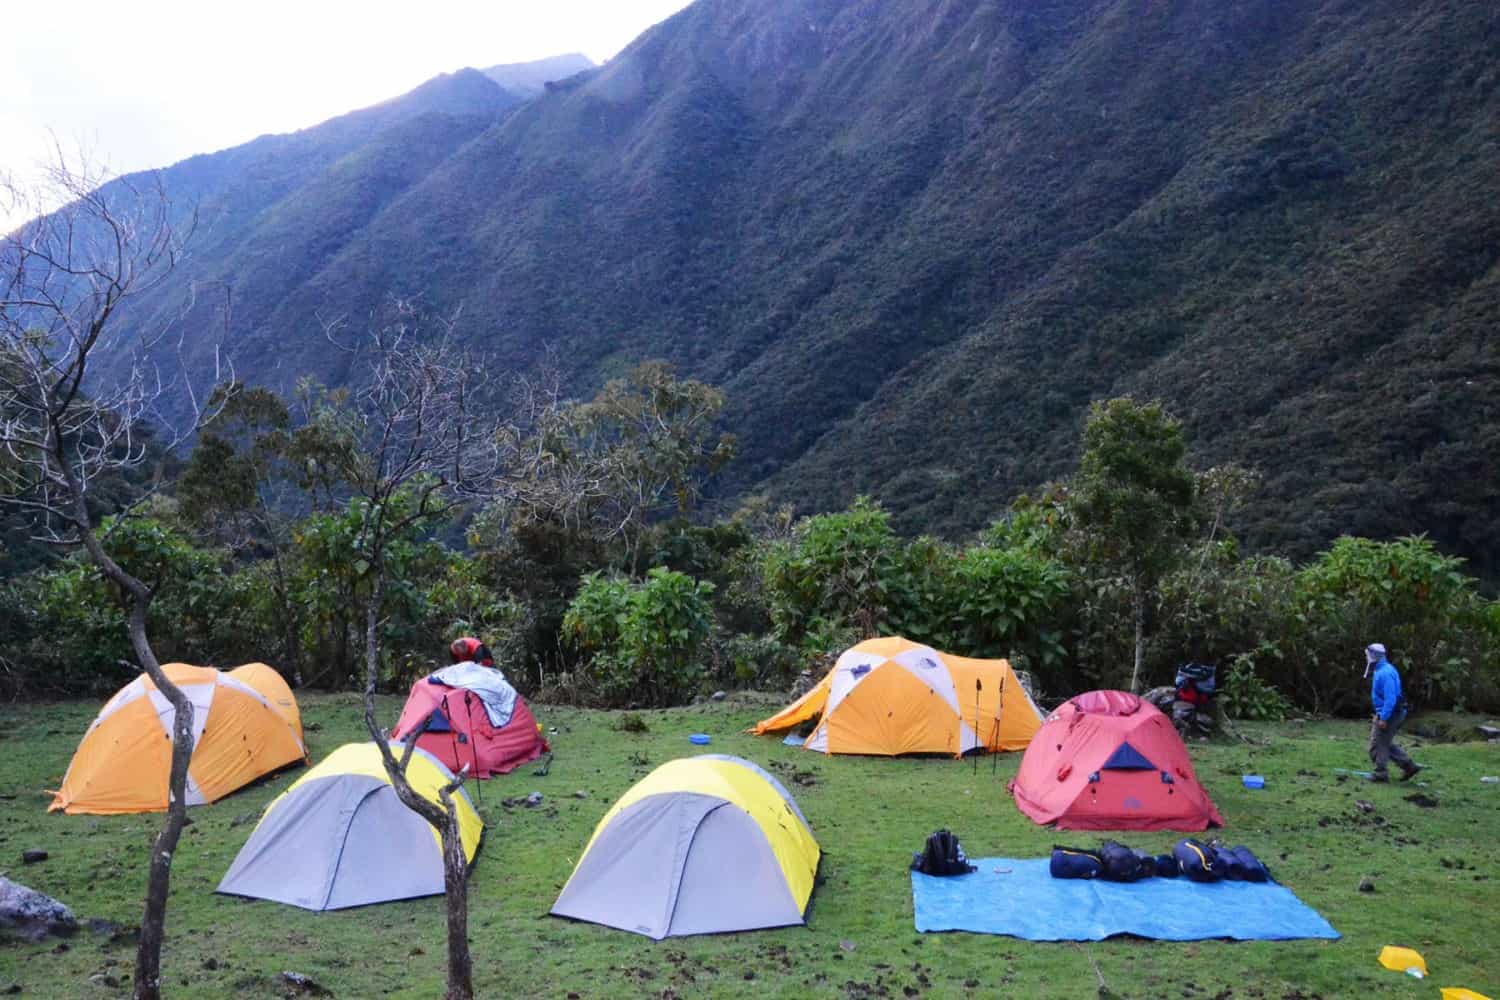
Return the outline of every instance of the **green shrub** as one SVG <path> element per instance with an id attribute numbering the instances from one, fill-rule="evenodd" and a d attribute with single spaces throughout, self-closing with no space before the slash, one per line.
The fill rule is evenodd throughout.
<path id="1" fill-rule="evenodd" d="M 1292 709 L 1290 702 L 1274 687 L 1259 677 L 1256 670 L 1256 655 L 1240 654 L 1232 659 L 1220 686 L 1220 698 L 1225 712 L 1235 718 L 1259 721 L 1280 721 L 1285 719 Z M 1279 656 L 1279 652 L 1272 644 L 1264 644 L 1258 653 Z"/>
<path id="2" fill-rule="evenodd" d="M 1387 542 L 1345 536 L 1298 573 L 1297 616 L 1305 631 L 1299 651 L 1310 667 L 1298 693 L 1299 700 L 1333 711 L 1361 711 L 1367 706 L 1368 688 L 1362 677 L 1362 647 L 1371 642 L 1382 642 L 1403 670 L 1404 688 L 1416 703 L 1453 705 L 1469 702 L 1476 686 L 1493 683 L 1493 647 L 1487 642 L 1476 582 L 1461 572 L 1462 560 L 1442 554 L 1426 537 L 1416 536 Z"/>
<path id="3" fill-rule="evenodd" d="M 701 656 L 714 624 L 709 600 L 713 585 L 661 567 L 650 570 L 645 581 L 637 583 L 590 573 L 563 618 L 563 632 L 568 641 L 586 655 L 581 670 L 591 690 L 578 692 L 611 705 L 667 706 L 681 703 L 693 695 L 703 674 Z"/>
<path id="4" fill-rule="evenodd" d="M 812 632 L 851 628 L 863 636 L 875 636 L 887 616 L 887 576 L 902 547 L 890 524 L 889 515 L 875 503 L 860 496 L 848 511 L 806 518 L 795 527 L 792 540 L 769 546 L 763 559 L 763 575 L 773 626 L 782 641 L 805 648 L 811 647 Z"/>

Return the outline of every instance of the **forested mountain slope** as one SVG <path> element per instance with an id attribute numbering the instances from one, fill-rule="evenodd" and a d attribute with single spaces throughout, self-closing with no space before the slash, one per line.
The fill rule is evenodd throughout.
<path id="1" fill-rule="evenodd" d="M 264 177 L 225 153 L 213 163 L 222 188 L 273 194 L 211 240 L 150 306 L 161 315 L 186 303 L 190 282 L 222 281 L 235 303 L 228 315 L 203 301 L 188 315 L 199 351 L 222 341 L 247 375 L 285 387 L 301 372 L 338 378 L 340 360 L 318 331 L 317 316 L 360 314 L 394 291 L 465 311 L 465 335 L 487 346 L 497 366 L 526 368 L 553 350 L 583 393 L 635 360 L 661 356 L 726 389 L 742 450 L 723 488 L 731 494 L 766 488 L 809 509 L 841 505 L 858 491 L 884 499 L 911 529 L 956 530 L 983 524 L 1015 494 L 1069 470 L 1087 402 L 1126 391 L 1160 397 L 1186 422 L 1199 465 L 1235 460 L 1261 470 L 1267 482 L 1245 524 L 1248 540 L 1299 554 L 1344 531 L 1382 536 L 1424 530 L 1492 576 L 1500 571 L 1500 346 L 1500 6 L 1481 0 L 1184 0 L 699 0 L 600 69 L 554 83 L 523 105 L 477 97 L 473 114 L 448 110 L 404 119 L 306 174 Z M 445 81 L 480 93 L 491 80 L 468 70 Z"/>

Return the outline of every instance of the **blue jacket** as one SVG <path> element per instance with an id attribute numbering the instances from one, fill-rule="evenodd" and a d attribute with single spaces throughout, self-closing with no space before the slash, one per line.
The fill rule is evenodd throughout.
<path id="1" fill-rule="evenodd" d="M 1396 667 L 1383 657 L 1374 667 L 1371 682 L 1371 696 L 1375 714 L 1381 719 L 1388 721 L 1399 709 L 1402 703 L 1402 687 L 1400 677 Z"/>

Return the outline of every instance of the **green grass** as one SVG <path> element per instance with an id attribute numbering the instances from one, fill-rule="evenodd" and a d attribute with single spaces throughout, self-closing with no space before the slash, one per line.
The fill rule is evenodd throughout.
<path id="1" fill-rule="evenodd" d="M 617 714 L 536 705 L 558 751 L 549 776 L 535 777 L 531 767 L 482 784 L 479 807 L 489 826 L 471 881 L 471 928 L 476 984 L 480 996 L 985 996 L 1086 997 L 1100 992 L 1094 964 L 1114 997 L 1433 997 L 1441 985 L 1459 985 L 1500 996 L 1500 964 L 1495 961 L 1500 786 L 1481 784 L 1480 775 L 1500 773 L 1500 753 L 1485 743 L 1417 744 L 1416 757 L 1430 766 L 1424 789 L 1337 779 L 1334 767 L 1363 768 L 1364 726 L 1354 722 L 1319 722 L 1255 730 L 1265 745 L 1230 742 L 1194 745 L 1195 764 L 1226 819 L 1225 839 L 1252 845 L 1282 881 L 1344 933 L 1341 941 L 1166 943 L 1121 938 L 1094 944 L 1030 943 L 992 935 L 916 935 L 906 865 L 929 831 L 949 825 L 973 855 L 1041 856 L 1054 841 L 1092 843 L 1097 835 L 1050 832 L 1023 819 L 1003 791 L 1020 755 L 973 764 L 941 759 L 825 758 L 740 732 L 776 701 L 740 694 L 721 704 L 643 714 L 650 732 L 632 735 L 613 729 Z M 699 730 L 714 734 L 712 750 L 740 754 L 780 772 L 817 834 L 825 854 L 806 928 L 652 942 L 634 935 L 545 915 L 594 825 L 612 800 L 655 765 L 694 751 L 685 736 Z M 193 813 L 174 867 L 165 967 L 170 996 L 281 997 L 280 971 L 303 972 L 343 997 L 440 995 L 445 935 L 440 897 L 316 915 L 278 904 L 221 897 L 211 891 L 248 835 L 259 810 L 301 773 L 294 769 Z M 138 920 L 148 846 L 159 818 L 46 815 L 42 789 L 57 786 L 94 703 L 0 707 L 0 871 L 68 903 L 79 916 L 132 925 Z M 85 998 L 127 991 L 134 945 L 86 929 L 69 942 L 0 944 L 0 991 L 19 983 L 23 996 Z M 357 701 L 352 695 L 302 695 L 314 759 L 362 735 Z M 1425 984 L 1379 968 L 1375 955 L 1388 942 L 1422 951 L 1433 975 Z M 1163 851 L 1175 834 L 1125 834 L 1130 846 Z M 547 796 L 540 809 L 505 808 L 500 800 L 536 790 Z M 1267 775 L 1265 791 L 1247 792 L 1238 780 L 1248 770 Z M 51 851 L 47 862 L 22 867 L 19 853 L 34 846 Z M 1421 808 L 1404 799 L 1417 789 L 1439 800 L 1438 808 Z M 1448 718 L 1454 732 L 1472 732 L 1472 720 Z M 1374 894 L 1355 891 L 1365 874 L 1376 880 Z M 399 704 L 388 698 L 382 709 L 393 720 Z"/>

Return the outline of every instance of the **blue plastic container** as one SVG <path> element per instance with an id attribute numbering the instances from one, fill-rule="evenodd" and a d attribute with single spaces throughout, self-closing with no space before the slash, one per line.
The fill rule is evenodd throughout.
<path id="1" fill-rule="evenodd" d="M 1265 777 L 1255 774 L 1247 774 L 1242 776 L 1242 782 L 1247 789 L 1262 789 L 1265 785 Z"/>
<path id="2" fill-rule="evenodd" d="M 689 736 L 690 742 L 697 745 L 706 745 L 710 743 L 710 735 L 701 733 L 696 733 Z"/>

